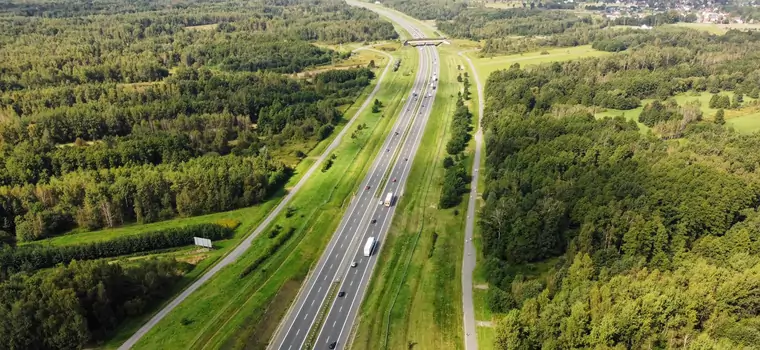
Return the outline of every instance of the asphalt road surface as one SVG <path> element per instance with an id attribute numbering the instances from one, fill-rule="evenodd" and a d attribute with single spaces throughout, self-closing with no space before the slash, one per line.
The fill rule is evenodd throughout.
<path id="1" fill-rule="evenodd" d="M 383 239 L 390 226 L 396 202 L 403 194 L 405 183 L 427 122 L 435 96 L 437 83 L 433 78 L 438 76 L 439 59 L 436 47 L 419 47 L 419 68 L 412 90 L 392 131 L 388 136 L 365 179 L 361 184 L 338 228 L 312 274 L 311 274 L 269 345 L 271 349 L 300 349 L 308 345 L 310 330 L 314 333 L 312 344 L 314 349 L 328 349 L 332 343 L 336 349 L 345 348 L 350 330 L 354 321 L 376 262 L 376 258 L 383 244 Z M 422 32 L 400 19 L 396 22 L 403 26 L 414 38 L 423 38 Z M 368 258 L 364 253 L 364 246 L 370 236 L 377 241 L 372 254 Z M 388 193 L 393 193 L 394 203 L 389 207 L 382 203 Z M 329 293 L 336 284 L 340 296 L 330 298 Z M 323 320 L 319 329 L 312 330 L 319 318 Z M 320 315 L 320 310 L 326 310 L 326 314 Z M 380 186 L 384 186 L 380 192 L 376 189 Z"/>
<path id="2" fill-rule="evenodd" d="M 348 122 L 329 146 L 325 150 L 294 187 L 290 190 L 276 207 L 252 233 L 247 237 L 233 250 L 207 272 L 199 278 L 156 314 L 124 343 L 118 348 L 121 350 L 126 350 L 131 348 L 160 321 L 190 295 L 222 269 L 235 261 L 248 250 L 252 242 L 280 213 L 288 204 L 293 196 L 296 194 L 316 170 L 320 168 L 323 161 L 340 143 L 343 137 L 360 114 L 374 101 L 374 97 L 379 90 L 381 82 L 392 65 L 393 61 L 391 57 L 391 59 L 378 79 L 375 87 L 356 113 Z"/>
<path id="3" fill-rule="evenodd" d="M 473 236 L 474 222 L 477 199 L 478 169 L 480 165 L 482 142 L 483 137 L 482 133 L 481 124 L 484 108 L 484 100 L 483 89 L 478 77 L 475 67 L 470 58 L 460 52 L 459 54 L 467 60 L 473 74 L 478 93 L 479 105 L 477 128 L 475 135 L 475 151 L 472 172 L 471 189 L 468 202 L 467 217 L 465 232 L 464 252 L 462 270 L 462 297 L 465 338 L 465 350 L 475 350 L 478 348 L 476 324 L 474 313 L 472 276 L 476 263 L 476 252 L 472 240 Z"/>

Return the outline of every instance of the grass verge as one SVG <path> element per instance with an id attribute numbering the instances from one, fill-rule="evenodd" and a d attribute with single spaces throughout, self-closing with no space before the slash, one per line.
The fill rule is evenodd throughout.
<path id="1" fill-rule="evenodd" d="M 254 240 L 251 247 L 239 261 L 225 268 L 175 309 L 137 343 L 135 348 L 158 349 L 215 348 L 264 348 L 276 325 L 296 295 L 302 281 L 325 247 L 338 223 L 334 217 L 340 217 L 391 127 L 397 109 L 401 108 L 401 100 L 410 87 L 414 77 L 411 62 L 416 62 L 414 50 L 406 49 L 394 52 L 407 62 L 408 71 L 389 72 L 377 96 L 385 105 L 383 112 L 387 117 L 367 111 L 359 116 L 354 128 L 363 125 L 367 126 L 352 138 L 347 136 L 334 152 L 338 156 L 329 171 L 316 173 L 292 200 L 291 205 L 295 210 L 289 218 L 285 213 L 271 223 L 283 227 L 283 232 L 295 227 L 294 236 L 257 269 L 243 278 L 239 277 L 241 271 L 263 254 L 269 243 L 268 230 L 258 239 Z"/>
<path id="2" fill-rule="evenodd" d="M 462 325 L 460 270 L 464 229 L 464 217 L 456 213 L 465 213 L 466 202 L 453 209 L 437 210 L 444 171 L 441 160 L 446 156 L 445 144 L 448 140 L 448 127 L 454 110 L 457 92 L 461 85 L 456 82 L 456 68 L 462 59 L 454 54 L 441 55 L 441 69 L 436 100 L 406 185 L 405 195 L 401 198 L 381 255 L 359 314 L 358 327 L 355 331 L 352 345 L 353 349 L 402 349 L 412 347 L 416 349 L 462 349 L 461 329 Z"/>

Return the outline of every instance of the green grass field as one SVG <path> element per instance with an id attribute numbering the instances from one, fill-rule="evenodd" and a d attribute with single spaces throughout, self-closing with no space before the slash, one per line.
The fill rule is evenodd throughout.
<path id="1" fill-rule="evenodd" d="M 445 144 L 449 138 L 448 129 L 460 83 L 456 82 L 456 65 L 462 64 L 460 56 L 441 53 L 441 69 L 436 100 L 406 185 L 405 195 L 400 198 L 395 216 L 379 258 L 379 262 L 371 280 L 366 298 L 362 306 L 353 339 L 353 348 L 362 349 L 389 349 L 407 349 L 414 343 L 414 349 L 458 349 L 463 347 L 460 273 L 466 201 L 456 208 L 445 210 L 437 209 L 443 175 L 442 159 L 446 155 Z M 433 233 L 438 234 L 437 239 L 433 243 Z"/>
<path id="2" fill-rule="evenodd" d="M 744 95 L 744 100 L 743 107 L 738 109 L 725 109 L 727 125 L 733 126 L 736 131 L 740 133 L 751 133 L 760 130 L 760 106 L 751 104 L 756 100 Z M 718 110 L 709 107 L 709 101 L 713 95 L 708 92 L 688 92 L 672 97 L 680 106 L 691 101 L 699 101 L 704 120 L 713 120 L 715 114 Z M 608 117 L 613 117 L 622 115 L 627 119 L 636 121 L 640 129 L 644 132 L 648 131 L 650 128 L 638 122 L 638 117 L 641 113 L 644 106 L 654 101 L 653 99 L 646 99 L 641 101 L 641 106 L 631 110 L 604 109 L 600 112 L 594 113 L 595 117 L 599 118 Z M 730 91 L 720 92 L 733 98 L 734 92 Z"/>
<path id="3" fill-rule="evenodd" d="M 540 50 L 535 52 L 520 54 L 502 56 L 486 57 L 479 57 L 478 52 L 474 51 L 466 53 L 472 60 L 477 70 L 482 83 L 484 84 L 492 72 L 503 69 L 508 69 L 512 64 L 517 63 L 522 67 L 557 61 L 565 61 L 583 58 L 609 55 L 610 53 L 592 49 L 590 45 L 584 45 L 575 47 Z M 461 40 L 454 41 L 458 46 L 463 46 L 460 42 Z M 548 54 L 540 54 L 544 51 L 548 52 Z"/>
<path id="4" fill-rule="evenodd" d="M 412 73 L 416 55 L 415 50 L 405 49 L 393 53 L 402 57 L 406 64 L 397 72 L 389 72 L 377 97 L 385 104 L 383 113 L 373 114 L 368 110 L 360 116 L 353 128 L 363 123 L 368 127 L 352 138 L 348 134 L 334 153 L 337 157 L 331 169 L 324 173 L 318 171 L 293 199 L 290 206 L 296 208 L 295 215 L 288 218 L 283 214 L 272 223 L 287 229 L 291 227 L 296 229 L 294 236 L 259 268 L 244 278 L 239 278 L 239 273 L 262 253 L 270 243 L 266 230 L 261 238 L 255 240 L 245 256 L 223 270 L 167 316 L 137 344 L 135 348 L 156 349 L 217 348 L 263 348 L 298 291 L 301 282 L 320 255 L 338 224 L 335 218 L 342 216 L 350 198 L 377 152 L 394 119 L 394 109 L 398 109 L 414 77 Z"/>

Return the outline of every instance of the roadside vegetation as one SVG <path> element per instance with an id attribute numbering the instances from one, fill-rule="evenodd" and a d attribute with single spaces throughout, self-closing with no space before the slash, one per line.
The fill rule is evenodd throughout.
<path id="1" fill-rule="evenodd" d="M 316 262 L 338 224 L 335 218 L 341 216 L 389 130 L 413 81 L 416 62 L 416 51 L 408 48 L 393 52 L 404 63 L 397 72 L 389 71 L 376 98 L 383 101 L 382 113 L 373 113 L 368 108 L 355 123 L 353 136 L 346 135 L 343 143 L 333 152 L 336 156 L 331 167 L 324 172 L 316 172 L 308 182 L 291 201 L 291 208 L 275 220 L 254 243 L 242 259 L 226 268 L 175 309 L 137 344 L 136 348 L 154 348 L 181 349 L 192 347 L 264 348 L 296 295 L 310 268 Z M 291 237 L 284 243 L 275 243 L 278 237 L 294 229 Z M 245 274 L 240 274 L 255 262 L 257 268 Z M 268 233 L 273 230 L 280 231 L 271 238 Z M 276 251 L 271 251 L 272 244 L 280 244 Z M 259 258 L 269 255 L 264 261 Z"/>

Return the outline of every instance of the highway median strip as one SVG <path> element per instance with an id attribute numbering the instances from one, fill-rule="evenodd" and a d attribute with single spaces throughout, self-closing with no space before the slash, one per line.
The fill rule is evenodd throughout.
<path id="1" fill-rule="evenodd" d="M 320 331 L 333 302 L 337 296 L 340 285 L 340 281 L 334 281 L 331 285 L 325 300 L 316 317 L 314 323 L 310 329 L 308 334 L 304 342 L 302 349 L 307 350 L 313 349 L 315 344 L 314 343 Z"/>

